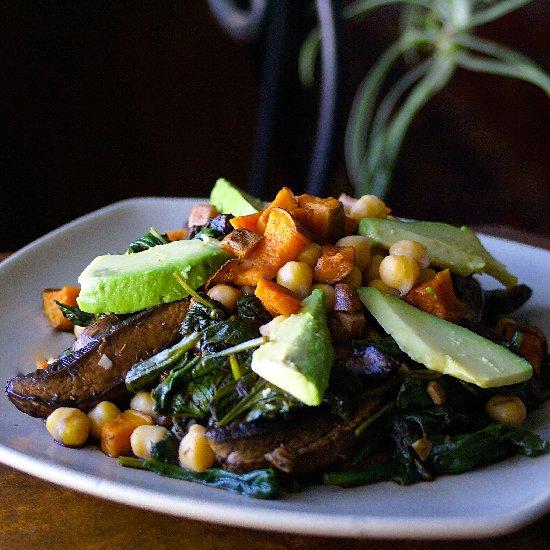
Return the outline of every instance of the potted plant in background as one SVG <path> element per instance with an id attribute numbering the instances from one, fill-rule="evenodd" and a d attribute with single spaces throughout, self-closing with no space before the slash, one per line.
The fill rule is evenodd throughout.
<path id="1" fill-rule="evenodd" d="M 305 87 L 311 87 L 319 81 L 316 69 L 321 68 L 320 101 L 316 140 L 306 190 L 320 194 L 327 191 L 331 172 L 326 160 L 340 144 L 336 141 L 341 94 L 343 29 L 362 20 L 377 10 L 391 7 L 400 13 L 398 35 L 372 64 L 355 92 L 345 127 L 344 154 L 347 175 L 356 195 L 371 193 L 384 198 L 391 189 L 394 170 L 406 135 L 414 119 L 432 98 L 446 87 L 459 69 L 524 80 L 550 94 L 550 77 L 534 61 L 504 45 L 478 36 L 477 28 L 495 21 L 528 4 L 533 0 L 359 0 L 343 3 L 332 0 L 317 0 L 307 5 L 316 13 L 319 24 L 306 37 L 300 50 L 298 63 L 300 79 Z M 273 106 L 272 102 L 282 55 L 285 19 L 288 1 L 283 0 L 271 3 L 266 0 L 250 1 L 249 11 L 239 11 L 233 2 L 210 0 L 212 10 L 226 29 L 237 39 L 251 40 L 266 27 L 269 33 L 266 43 L 263 89 L 256 145 L 256 184 L 253 176 L 251 189 L 261 195 L 262 186 L 258 182 L 264 176 Z"/>

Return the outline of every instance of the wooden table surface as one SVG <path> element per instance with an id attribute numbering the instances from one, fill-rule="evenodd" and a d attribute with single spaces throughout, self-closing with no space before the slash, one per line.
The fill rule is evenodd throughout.
<path id="1" fill-rule="evenodd" d="M 521 549 L 530 550 L 547 549 L 550 545 L 550 513 L 518 531 L 500 537 L 476 540 L 393 540 L 324 538 L 228 527 L 151 512 L 101 499 L 55 485 L 0 464 L 1 503 L 0 508 L 0 549 L 12 550 L 27 549 L 64 549 L 68 548 L 91 549 L 168 549 L 176 548 L 209 549 L 256 548 L 269 549 L 298 549 L 313 548 L 320 550 L 336 548 L 365 549 L 391 548 L 396 550 L 439 549 L 483 550 L 488 549 Z M 484 231 L 550 249 L 550 239 L 544 236 L 537 236 L 494 227 L 482 227 Z"/>

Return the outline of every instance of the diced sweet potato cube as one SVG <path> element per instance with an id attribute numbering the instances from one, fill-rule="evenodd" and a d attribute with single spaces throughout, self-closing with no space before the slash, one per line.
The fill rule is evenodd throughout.
<path id="1" fill-rule="evenodd" d="M 48 321 L 53 328 L 60 331 L 72 331 L 74 327 L 73 323 L 64 316 L 56 302 L 73 307 L 79 307 L 76 300 L 80 291 L 79 287 L 67 285 L 61 288 L 52 288 L 44 289 L 41 294 L 43 311 Z"/>
<path id="2" fill-rule="evenodd" d="M 264 233 L 264 238 L 252 252 L 250 257 L 259 258 L 270 258 L 270 262 L 277 267 L 277 270 L 289 261 L 294 260 L 311 241 L 305 230 L 296 218 L 289 211 L 275 207 L 270 210 L 268 219 Z"/>
<path id="3" fill-rule="evenodd" d="M 238 259 L 230 259 L 222 265 L 220 269 L 209 278 L 205 285 L 205 289 L 208 290 L 217 284 L 230 284 L 238 286 L 255 286 L 260 278 L 272 279 L 276 276 L 278 269 L 272 265 L 262 260 L 250 258 Z"/>
<path id="4" fill-rule="evenodd" d="M 315 265 L 313 273 L 313 280 L 316 282 L 334 284 L 340 281 L 353 271 L 355 260 L 354 248 L 349 246 L 322 245 L 322 254 Z"/>
<path id="5" fill-rule="evenodd" d="M 186 236 L 189 230 L 189 228 L 180 228 L 182 229 L 171 230 L 166 232 L 167 238 L 171 241 L 179 240 L 183 240 Z"/>
<path id="6" fill-rule="evenodd" d="M 209 204 L 199 204 L 194 206 L 193 207 L 189 216 L 188 225 L 189 227 L 196 226 L 200 226 L 204 225 L 219 214 L 216 208 Z"/>
<path id="7" fill-rule="evenodd" d="M 251 214 L 241 216 L 237 216 L 230 219 L 230 224 L 236 229 L 247 229 L 253 231 L 257 231 L 257 224 L 262 212 L 256 212 Z"/>
<path id="8" fill-rule="evenodd" d="M 244 258 L 248 256 L 253 249 L 260 241 L 263 237 L 257 233 L 254 232 L 247 229 L 236 229 L 222 239 L 221 244 L 222 248 L 223 248 L 238 258 Z"/>
<path id="9" fill-rule="evenodd" d="M 295 293 L 281 285 L 265 278 L 259 278 L 255 293 L 264 306 L 274 317 L 280 315 L 290 315 L 298 312 L 301 308 L 302 303 L 301 300 Z"/>
<path id="10" fill-rule="evenodd" d="M 257 230 L 262 233 L 264 232 L 269 216 L 270 210 L 273 208 L 281 208 L 289 212 L 291 212 L 298 207 L 298 203 L 293 192 L 287 187 L 283 187 L 277 194 L 275 198 L 261 214 L 258 220 L 257 226 Z"/>
<path id="11" fill-rule="evenodd" d="M 153 422 L 151 417 L 145 414 L 130 409 L 123 412 L 115 418 L 106 422 L 102 427 L 101 432 L 100 447 L 103 453 L 114 458 L 125 455 L 130 455 L 132 451 L 130 440 L 133 430 L 139 426 L 147 424 L 152 426 Z"/>
<path id="12" fill-rule="evenodd" d="M 451 277 L 449 270 L 445 269 L 437 273 L 433 278 L 417 283 L 403 298 L 404 301 L 415 307 L 440 318 L 451 322 L 456 323 L 467 313 L 467 309 L 462 302 L 458 300 L 455 294 Z"/>
<path id="13" fill-rule="evenodd" d="M 503 318 L 497 324 L 496 328 L 506 341 L 512 341 L 517 331 L 522 334 L 520 343 L 519 350 L 523 356 L 532 366 L 535 373 L 540 374 L 542 362 L 548 354 L 548 344 L 545 334 L 536 326 L 518 323 L 508 318 Z"/>
<path id="14" fill-rule="evenodd" d="M 306 229 L 311 233 L 313 241 L 319 244 L 333 243 L 345 235 L 345 214 L 343 204 L 338 200 L 332 197 L 326 198 L 321 198 L 305 194 L 297 197 L 300 210 L 297 216 Z"/>
<path id="15" fill-rule="evenodd" d="M 335 310 L 353 313 L 362 311 L 363 305 L 355 289 L 351 285 L 344 283 L 338 283 L 334 285 L 335 295 Z"/>

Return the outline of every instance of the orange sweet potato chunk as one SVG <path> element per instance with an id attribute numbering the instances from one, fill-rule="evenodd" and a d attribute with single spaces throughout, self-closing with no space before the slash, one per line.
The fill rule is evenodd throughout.
<path id="1" fill-rule="evenodd" d="M 294 211 L 298 206 L 298 202 L 294 194 L 291 189 L 287 187 L 283 187 L 277 194 L 275 198 L 261 214 L 258 220 L 257 226 L 257 230 L 263 233 L 267 224 L 268 219 L 272 208 L 281 208 L 289 212 Z"/>
<path id="2" fill-rule="evenodd" d="M 298 312 L 301 307 L 301 299 L 295 293 L 281 285 L 265 278 L 259 278 L 256 288 L 255 293 L 263 305 L 273 316 L 284 315 L 290 315 Z"/>
<path id="3" fill-rule="evenodd" d="M 153 425 L 153 420 L 148 415 L 130 410 L 126 410 L 113 419 L 106 422 L 101 429 L 101 434 L 100 447 L 103 453 L 114 458 L 125 455 L 130 455 L 132 452 L 130 439 L 134 429 L 141 425 Z"/>
<path id="4" fill-rule="evenodd" d="M 404 301 L 415 307 L 445 320 L 456 323 L 467 313 L 467 309 L 462 302 L 458 300 L 454 292 L 450 271 L 446 269 L 439 272 L 431 279 L 417 283 L 403 298 Z"/>
<path id="5" fill-rule="evenodd" d="M 48 321 L 53 328 L 60 331 L 72 331 L 74 327 L 71 321 L 65 318 L 55 300 L 65 305 L 74 307 L 78 307 L 76 300 L 80 291 L 79 287 L 67 285 L 61 288 L 52 288 L 44 289 L 41 294 L 43 311 Z"/>
<path id="6" fill-rule="evenodd" d="M 237 216 L 229 220 L 234 229 L 247 229 L 253 231 L 257 231 L 257 224 L 262 212 L 257 212 L 250 214 L 241 216 Z"/>
<path id="7" fill-rule="evenodd" d="M 299 208 L 296 212 L 296 216 L 311 234 L 313 241 L 319 244 L 333 243 L 345 235 L 346 225 L 346 219 L 344 207 L 341 201 L 332 197 L 322 198 L 305 194 L 297 197 Z"/>
<path id="8" fill-rule="evenodd" d="M 355 260 L 354 248 L 350 246 L 322 245 L 322 253 L 315 266 L 313 272 L 313 280 L 320 283 L 336 284 L 353 271 Z"/>

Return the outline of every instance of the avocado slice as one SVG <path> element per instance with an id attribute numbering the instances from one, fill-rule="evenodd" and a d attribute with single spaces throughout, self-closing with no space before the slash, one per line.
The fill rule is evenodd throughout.
<path id="1" fill-rule="evenodd" d="M 315 289 L 310 296 L 304 299 L 302 308 L 299 312 L 288 317 L 275 327 L 268 342 L 260 346 L 253 354 L 251 368 L 259 375 L 278 387 L 286 391 L 307 405 L 314 406 L 320 405 L 329 382 L 334 356 L 331 339 L 327 324 L 324 293 L 319 289 Z"/>
<path id="2" fill-rule="evenodd" d="M 233 256 L 220 247 L 219 242 L 213 240 L 207 243 L 198 239 L 177 241 L 157 246 L 135 254 L 123 255 L 104 255 L 96 257 L 84 270 L 78 278 L 81 288 L 77 302 L 80 309 L 92 313 L 129 313 L 139 311 L 163 303 L 171 302 L 186 297 L 187 293 L 172 274 L 179 271 L 193 289 L 198 288 L 226 261 Z"/>
<path id="3" fill-rule="evenodd" d="M 247 193 L 223 178 L 219 178 L 212 189 L 210 196 L 210 203 L 222 214 L 230 214 L 237 216 L 252 214 L 264 209 L 264 205 L 262 201 Z"/>
<path id="4" fill-rule="evenodd" d="M 390 219 L 364 218 L 359 223 L 358 233 L 371 239 L 374 244 L 388 248 L 397 241 L 405 239 L 419 242 L 425 246 L 432 264 L 442 269 L 449 268 L 452 272 L 465 276 L 475 273 L 486 273 L 499 281 L 505 286 L 510 288 L 516 285 L 518 281 L 517 277 L 508 272 L 505 265 L 499 262 L 487 251 L 473 231 L 465 226 L 459 227 L 439 222 L 416 221 L 412 222 Z"/>
<path id="5" fill-rule="evenodd" d="M 399 298 L 382 292 L 374 288 L 362 288 L 357 289 L 360 299 L 380 324 L 395 340 L 401 350 L 414 360 L 433 370 L 458 378 L 484 388 L 514 384 L 529 379 L 532 375 L 532 368 L 529 362 L 511 352 L 504 347 L 488 340 L 464 328 L 422 311 L 404 302 Z"/>

